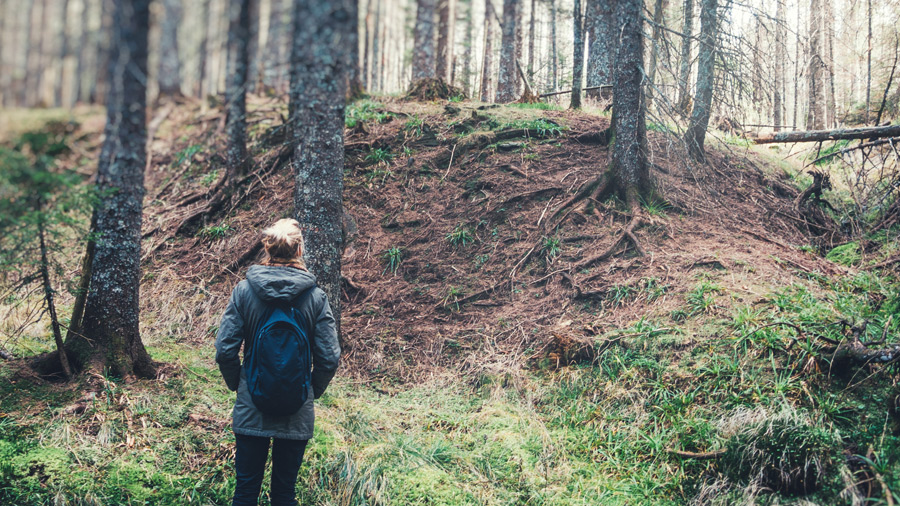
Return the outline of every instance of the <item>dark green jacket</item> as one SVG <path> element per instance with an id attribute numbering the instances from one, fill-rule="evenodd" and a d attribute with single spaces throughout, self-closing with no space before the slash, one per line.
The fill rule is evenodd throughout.
<path id="1" fill-rule="evenodd" d="M 233 415 L 233 429 L 236 434 L 300 440 L 312 439 L 314 419 L 313 399 L 322 395 L 337 370 L 340 352 L 334 319 L 326 295 L 316 286 L 309 297 L 297 297 L 315 284 L 317 278 L 309 272 L 291 267 L 254 265 L 247 271 L 247 279 L 240 282 L 234 289 L 218 330 L 216 342 L 216 362 L 229 389 L 237 392 Z M 288 416 L 272 416 L 261 413 L 252 402 L 247 387 L 240 354 L 242 344 L 247 350 L 247 341 L 252 339 L 266 312 L 266 300 L 294 301 L 295 307 L 304 318 L 311 318 L 315 325 L 311 346 L 313 360 L 312 383 L 307 401 L 296 414 Z"/>

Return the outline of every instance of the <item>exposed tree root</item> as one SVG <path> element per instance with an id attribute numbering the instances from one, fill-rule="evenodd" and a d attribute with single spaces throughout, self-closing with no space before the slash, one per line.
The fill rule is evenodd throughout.
<path id="1" fill-rule="evenodd" d="M 610 258 L 616 254 L 622 245 L 626 246 L 621 252 L 626 252 L 630 244 L 639 254 L 644 257 L 645 253 L 634 233 L 635 229 L 644 222 L 638 207 L 633 205 L 632 215 L 631 219 L 619 236 L 607 250 L 595 256 L 586 259 L 573 266 L 572 270 L 581 270 L 589 267 L 599 262 Z"/>
<path id="2" fill-rule="evenodd" d="M 611 182 L 608 173 L 604 173 L 596 178 L 587 182 L 571 197 L 562 203 L 550 216 L 544 223 L 546 223 L 545 229 L 554 229 L 559 223 L 556 219 L 561 213 L 576 203 L 589 197 L 597 199 L 603 195 L 609 190 Z"/>

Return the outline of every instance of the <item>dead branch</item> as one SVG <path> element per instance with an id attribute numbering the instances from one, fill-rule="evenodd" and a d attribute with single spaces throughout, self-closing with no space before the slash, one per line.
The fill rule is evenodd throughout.
<path id="1" fill-rule="evenodd" d="M 833 140 L 875 139 L 900 136 L 900 125 L 892 125 L 877 127 L 866 127 L 847 129 L 804 131 L 780 132 L 750 139 L 756 144 L 777 143 L 814 142 L 819 142 Z"/>

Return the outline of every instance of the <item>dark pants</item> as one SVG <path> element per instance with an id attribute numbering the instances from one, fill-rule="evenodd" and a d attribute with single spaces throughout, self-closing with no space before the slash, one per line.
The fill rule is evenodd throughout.
<path id="1" fill-rule="evenodd" d="M 235 464 L 236 484 L 233 506 L 257 506 L 269 449 L 270 438 L 235 434 L 236 444 Z M 270 494 L 271 506 L 296 506 L 295 487 L 298 474 L 308 440 L 291 440 L 275 438 L 272 447 L 272 468 Z"/>

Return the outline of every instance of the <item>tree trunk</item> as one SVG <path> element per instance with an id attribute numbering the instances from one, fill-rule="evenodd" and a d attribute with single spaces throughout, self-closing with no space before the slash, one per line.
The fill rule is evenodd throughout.
<path id="1" fill-rule="evenodd" d="M 261 74 L 260 57 L 260 18 L 261 0 L 250 0 L 250 37 L 248 47 L 248 53 L 249 57 L 248 64 L 248 72 L 246 90 L 248 93 L 257 89 Z"/>
<path id="2" fill-rule="evenodd" d="M 583 18 L 581 0 L 574 0 L 573 19 L 574 38 L 573 47 L 573 79 L 570 106 L 571 109 L 579 109 L 581 106 L 581 92 L 583 76 L 584 60 Z"/>
<path id="3" fill-rule="evenodd" d="M 517 29 L 516 22 L 517 18 L 518 0 L 503 0 L 503 20 L 501 28 L 502 35 L 500 53 L 500 64 L 496 98 L 498 103 L 507 103 L 515 101 L 517 97 L 516 91 L 518 80 L 517 65 L 517 46 L 516 33 Z"/>
<path id="4" fill-rule="evenodd" d="M 558 60 L 557 37 L 557 17 L 556 0 L 550 0 L 551 14 L 551 91 L 557 91 L 559 83 L 558 76 Z"/>
<path id="5" fill-rule="evenodd" d="M 377 0 L 373 32 L 372 51 L 372 67 L 371 71 L 372 75 L 372 81 L 378 84 L 372 86 L 379 91 L 384 93 L 384 76 L 386 72 L 384 65 L 384 49 L 382 48 L 383 42 L 381 37 L 382 13 L 381 0 Z"/>
<path id="6" fill-rule="evenodd" d="M 199 69 L 199 77 L 197 83 L 197 97 L 202 99 L 205 94 L 205 88 L 209 78 L 207 70 L 208 51 L 210 30 L 209 28 L 210 0 L 202 0 L 201 9 L 201 14 L 199 22 L 201 28 L 201 32 L 199 48 L 199 59 L 198 63 Z"/>
<path id="7" fill-rule="evenodd" d="M 95 44 L 97 53 L 96 76 L 91 82 L 92 86 L 89 93 L 89 103 L 102 104 L 107 102 L 109 90 L 111 86 L 109 72 L 111 65 L 111 55 L 113 50 L 111 41 L 113 37 L 112 35 L 115 29 L 113 17 L 115 6 L 115 0 L 99 0 L 101 8 L 101 26 L 96 38 Z"/>
<path id="8" fill-rule="evenodd" d="M 342 202 L 344 151 L 343 145 L 344 113 L 349 59 L 348 34 L 355 19 L 349 19 L 347 0 L 335 2 L 310 2 L 306 0 L 294 0 L 294 41 L 291 54 L 291 128 L 296 146 L 292 161 L 296 179 L 294 198 L 295 211 L 304 233 L 304 260 L 328 297 L 340 335 L 342 228 L 343 212 Z"/>
<path id="9" fill-rule="evenodd" d="M 144 169 L 146 162 L 146 94 L 147 54 L 150 0 L 115 0 L 113 32 L 109 74 L 111 78 L 107 104 L 107 122 L 96 182 L 99 193 L 106 196 L 96 204 L 96 230 L 102 240 L 97 242 L 91 269 L 90 291 L 87 296 L 82 328 L 84 334 L 70 336 L 66 343 L 66 348 L 76 365 L 100 373 L 107 369 L 113 374 L 125 377 L 136 376 L 153 377 L 155 368 L 140 338 L 139 329 L 140 247 Z"/>
<path id="10" fill-rule="evenodd" d="M 41 258 L 41 264 L 40 268 L 46 307 L 51 320 L 51 325 L 60 365 L 66 379 L 71 379 L 72 375 L 72 370 L 66 352 L 61 332 L 54 299 L 54 291 L 51 282 L 49 272 L 49 261 L 45 236 L 45 231 L 43 217 L 38 217 L 38 227 L 39 243 Z M 44 213 L 43 206 L 41 203 L 39 212 Z"/>
<path id="11" fill-rule="evenodd" d="M 287 0 L 271 0 L 269 22 L 266 46 L 263 56 L 263 86 L 267 89 L 272 91 L 279 90 L 281 78 L 283 74 L 282 67 L 285 63 L 282 31 L 286 33 L 285 21 L 285 11 L 284 2 Z"/>
<path id="12" fill-rule="evenodd" d="M 635 210 L 638 195 L 645 195 L 652 191 L 647 154 L 644 95 L 642 86 L 643 76 L 643 51 L 642 16 L 643 2 L 639 0 L 618 0 L 616 7 L 616 24 L 619 28 L 620 34 L 615 63 L 613 87 L 613 124 L 615 139 L 612 154 L 612 179 L 630 207 Z"/>
<path id="13" fill-rule="evenodd" d="M 467 12 L 465 21 L 466 25 L 464 50 L 463 59 L 463 74 L 464 84 L 463 88 L 469 97 L 473 96 L 472 88 L 473 64 L 474 25 L 474 18 L 473 14 L 474 6 L 474 0 L 469 0 L 468 5 Z"/>
<path id="14" fill-rule="evenodd" d="M 353 99 L 359 98 L 364 95 L 365 91 L 363 87 L 360 68 L 359 47 L 359 0 L 347 1 L 348 14 L 352 20 L 351 27 L 349 34 L 349 39 L 347 43 L 350 49 L 348 56 L 348 96 Z"/>
<path id="15" fill-rule="evenodd" d="M 413 57 L 412 81 L 415 82 L 421 79 L 434 78 L 436 69 L 435 30 L 435 24 L 436 0 L 417 0 L 417 14 L 416 18 Z"/>
<path id="16" fill-rule="evenodd" d="M 226 161 L 227 165 L 227 177 L 230 186 L 246 173 L 249 165 L 249 157 L 246 144 L 246 96 L 249 59 L 250 19 L 250 0 L 229 0 L 228 61 L 226 98 L 227 102 L 227 123 L 228 141 Z"/>
<path id="17" fill-rule="evenodd" d="M 364 30 L 361 71 L 362 85 L 364 90 L 371 89 L 370 72 L 370 59 L 369 55 L 370 45 L 370 41 L 372 30 L 372 10 L 373 0 L 367 0 L 364 22 Z"/>
<path id="18" fill-rule="evenodd" d="M 810 5 L 809 34 L 808 94 L 808 101 L 807 128 L 816 130 L 823 129 L 825 125 L 824 92 L 824 65 L 822 57 L 822 0 L 811 0 Z"/>
<path id="19" fill-rule="evenodd" d="M 824 2 L 823 31 L 824 47 L 823 72 L 825 77 L 823 81 L 825 100 L 825 112 L 824 119 L 826 127 L 831 128 L 836 126 L 836 111 L 834 79 L 835 67 L 833 43 L 834 35 L 834 10 L 832 0 L 821 0 Z"/>
<path id="20" fill-rule="evenodd" d="M 756 144 L 777 143 L 808 142 L 818 142 L 838 140 L 873 139 L 900 136 L 900 125 L 892 125 L 890 126 L 853 128 L 849 129 L 823 130 L 807 131 L 781 132 L 752 139 Z"/>
<path id="21" fill-rule="evenodd" d="M 676 107 L 677 111 L 686 117 L 691 110 L 690 86 L 691 76 L 691 46 L 693 30 L 693 12 L 694 0 L 684 0 L 684 16 L 682 34 L 682 41 L 680 57 L 678 88 L 678 101 Z"/>
<path id="22" fill-rule="evenodd" d="M 64 86 L 67 84 L 66 75 L 67 60 L 69 59 L 71 50 L 67 23 L 69 6 L 69 0 L 62 0 L 61 6 L 60 17 L 61 24 L 60 31 L 60 40 L 59 59 L 57 63 L 57 71 L 54 92 L 54 104 L 58 107 L 63 107 L 64 91 L 71 91 Z"/>
<path id="23" fill-rule="evenodd" d="M 536 0 L 531 0 L 530 8 L 529 29 L 528 52 L 527 74 L 529 79 L 533 81 L 535 72 L 535 48 L 536 26 L 536 13 L 537 5 Z"/>
<path id="24" fill-rule="evenodd" d="M 773 116 L 774 132 L 780 131 L 783 121 L 783 105 L 782 94 L 784 83 L 784 61 L 786 60 L 785 33 L 786 33 L 784 7 L 784 0 L 776 0 L 775 41 L 774 81 L 773 100 Z"/>
<path id="25" fill-rule="evenodd" d="M 490 102 L 493 71 L 493 28 L 491 0 L 485 0 L 485 31 L 484 52 L 482 66 L 482 74 L 480 98 L 482 102 Z"/>
<path id="26" fill-rule="evenodd" d="M 800 64 L 801 45 L 800 34 L 802 30 L 801 21 L 801 9 L 797 8 L 797 21 L 795 33 L 795 49 L 793 97 L 792 112 L 793 124 L 795 128 L 799 128 L 799 117 L 798 113 L 799 109 L 799 96 Z"/>
<path id="27" fill-rule="evenodd" d="M 452 0 L 438 0 L 438 37 L 437 42 L 436 77 L 448 83 L 452 82 L 451 77 L 454 37 L 454 8 Z"/>
<path id="28" fill-rule="evenodd" d="M 611 96 L 611 88 L 602 88 L 612 83 L 613 66 L 616 50 L 616 42 L 618 38 L 617 29 L 615 22 L 615 0 L 588 0 L 586 24 L 588 28 L 588 47 L 586 80 L 587 88 L 593 88 L 587 96 L 597 99 L 608 100 Z"/>
<path id="29" fill-rule="evenodd" d="M 701 28 L 699 40 L 699 55 L 697 79 L 697 90 L 689 125 L 685 133 L 685 142 L 690 155 L 695 161 L 701 162 L 705 160 L 704 144 L 711 111 L 714 80 L 714 68 L 717 39 L 717 0 L 701 0 Z"/>
<path id="30" fill-rule="evenodd" d="M 159 66 L 157 76 L 160 96 L 181 96 L 180 61 L 178 50 L 178 28 L 182 10 L 181 0 L 163 0 L 163 17 L 159 45 Z"/>
<path id="31" fill-rule="evenodd" d="M 655 0 L 651 45 L 651 58 L 649 67 L 648 83 L 649 87 L 646 99 L 646 106 L 649 110 L 652 107 L 656 77 L 659 45 L 662 29 L 664 26 L 664 0 Z"/>
<path id="32" fill-rule="evenodd" d="M 867 47 L 866 51 L 867 57 L 866 87 L 865 98 L 865 123 L 869 124 L 869 119 L 871 107 L 871 92 L 872 70 L 872 60 L 871 56 L 872 52 L 872 0 L 867 0 Z"/>

